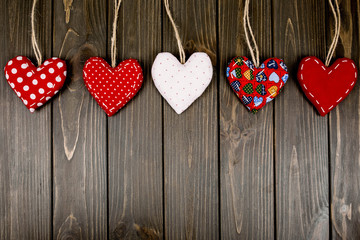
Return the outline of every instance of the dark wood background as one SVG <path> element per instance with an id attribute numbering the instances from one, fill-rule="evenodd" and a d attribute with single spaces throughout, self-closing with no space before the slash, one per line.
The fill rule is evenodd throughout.
<path id="1" fill-rule="evenodd" d="M 177 115 L 161 97 L 151 79 L 151 67 L 156 54 L 167 50 L 178 56 L 176 41 L 161 0 L 123 0 L 117 33 L 119 59 L 137 58 L 143 66 L 145 80 L 142 90 L 128 105 L 109 119 L 87 92 L 82 79 L 82 66 L 90 56 L 101 56 L 109 61 L 113 0 L 39 0 L 36 15 L 37 34 L 44 57 L 59 56 L 67 61 L 69 76 L 65 87 L 52 101 L 32 115 L 9 87 L 2 73 L 0 84 L 0 239 L 289 239 L 360 239 L 360 101 L 358 84 L 348 98 L 326 117 L 320 117 L 301 91 L 295 78 L 300 59 L 312 54 L 324 60 L 333 35 L 334 23 L 327 0 L 252 0 L 250 8 L 251 21 L 261 52 L 261 61 L 272 56 L 284 58 L 291 76 L 283 92 L 270 104 L 254 116 L 245 109 L 230 88 L 225 77 L 225 70 L 228 60 L 237 55 L 250 55 L 245 43 L 242 24 L 244 0 L 170 0 L 170 5 L 188 56 L 195 51 L 203 51 L 209 54 L 214 64 L 214 75 L 212 83 L 202 96 L 183 114 Z M 1 66 L 17 55 L 26 55 L 35 59 L 30 40 L 30 24 L 31 0 L 0 0 Z M 340 42 L 335 57 L 349 57 L 359 64 L 360 0 L 340 0 L 342 19 Z"/>

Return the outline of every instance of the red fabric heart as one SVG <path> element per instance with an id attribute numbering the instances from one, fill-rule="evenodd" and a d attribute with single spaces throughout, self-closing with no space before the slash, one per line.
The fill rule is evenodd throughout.
<path id="1" fill-rule="evenodd" d="M 4 70 L 7 81 L 11 87 L 29 110 L 33 112 L 45 103 L 57 93 L 62 87 L 66 78 L 66 63 L 62 60 L 58 58 L 47 59 L 39 68 L 36 68 L 28 58 L 24 56 L 17 56 L 8 62 Z"/>
<path id="2" fill-rule="evenodd" d="M 343 100 L 346 98 L 355 85 L 357 78 L 357 69 L 353 60 L 346 58 L 337 59 L 330 67 L 326 67 L 322 62 L 322 61 L 315 57 L 307 57 L 302 59 L 298 72 L 298 80 L 303 91 L 312 104 L 315 106 L 321 116 L 324 116 L 328 113 Z"/>
<path id="3" fill-rule="evenodd" d="M 117 67 L 113 68 L 103 59 L 99 57 L 92 57 L 86 61 L 83 71 L 83 76 L 85 84 L 90 93 L 109 117 L 113 115 L 130 101 L 141 88 L 143 81 L 143 73 L 140 65 L 135 59 L 128 59 L 121 62 Z"/>
<path id="4" fill-rule="evenodd" d="M 269 102 L 273 100 L 279 93 L 284 86 L 288 78 L 287 68 L 283 60 L 276 58 L 267 59 L 259 68 L 256 68 L 248 58 L 244 57 L 235 57 L 228 66 L 227 71 L 227 78 L 232 88 L 245 106 L 251 111 L 255 113 Z"/>

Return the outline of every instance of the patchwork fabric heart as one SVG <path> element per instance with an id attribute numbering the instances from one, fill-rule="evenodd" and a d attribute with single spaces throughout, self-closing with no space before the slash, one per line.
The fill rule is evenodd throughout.
<path id="1" fill-rule="evenodd" d="M 257 69 L 251 61 L 245 57 L 235 57 L 228 66 L 226 75 L 231 87 L 243 104 L 251 111 L 255 113 L 276 97 L 284 86 L 288 79 L 288 75 L 287 68 L 283 60 L 276 58 L 271 58 L 267 60 Z"/>
<path id="2" fill-rule="evenodd" d="M 141 88 L 143 81 L 143 73 L 140 64 L 134 59 L 128 59 L 121 62 L 117 67 L 113 68 L 103 59 L 99 57 L 92 57 L 86 61 L 83 71 L 83 76 L 85 84 L 90 93 L 100 106 L 106 113 L 110 117 L 127 104 L 136 94 Z"/>
<path id="3" fill-rule="evenodd" d="M 345 99 L 354 87 L 357 80 L 357 69 L 353 60 L 346 58 L 337 59 L 331 67 L 326 67 L 322 62 L 322 61 L 315 57 L 307 57 L 302 59 L 298 72 L 298 80 L 302 89 L 309 100 L 316 108 L 321 116 L 324 116 L 328 113 L 343 100 Z"/>
<path id="4" fill-rule="evenodd" d="M 24 56 L 17 56 L 8 62 L 4 69 L 6 78 L 9 84 L 28 109 L 33 113 L 36 109 L 44 104 L 56 94 L 63 86 L 66 78 L 66 63 L 62 60 L 58 58 L 47 59 L 40 67 L 36 68 L 28 58 Z"/>
<path id="5" fill-rule="evenodd" d="M 157 55 L 152 67 L 152 75 L 154 83 L 160 93 L 174 110 L 178 114 L 180 114 L 188 108 L 205 90 L 212 80 L 213 70 L 211 61 L 207 53 L 199 52 L 192 54 L 185 64 L 181 64 L 176 57 L 175 57 L 170 53 L 165 52 Z"/>

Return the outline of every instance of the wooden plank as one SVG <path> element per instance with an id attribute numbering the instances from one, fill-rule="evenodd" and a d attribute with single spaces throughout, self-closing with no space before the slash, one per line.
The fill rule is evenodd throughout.
<path id="1" fill-rule="evenodd" d="M 325 30 L 325 11 L 324 7 L 325 1 L 309 0 L 296 0 L 291 2 L 284 0 L 274 0 L 274 26 L 273 37 L 275 45 L 274 50 L 275 56 L 284 58 L 290 73 L 290 77 L 282 94 L 276 99 L 275 108 L 275 123 L 276 195 L 276 233 L 278 239 L 329 239 L 329 197 L 328 138 L 327 117 L 321 117 L 302 92 L 297 82 L 296 75 L 301 58 L 309 55 L 313 55 L 325 60 L 326 51 Z"/>
<path id="2" fill-rule="evenodd" d="M 242 104 L 232 90 L 226 78 L 226 68 L 229 61 L 236 56 L 250 56 L 245 40 L 243 21 L 244 1 L 232 0 L 222 1 L 219 7 L 219 26 L 220 60 L 220 154 L 221 169 L 220 171 L 221 179 L 221 239 L 274 239 L 274 222 L 273 153 L 273 102 L 267 105 L 256 114 L 250 113 Z M 261 62 L 272 56 L 272 44 L 270 23 L 271 19 L 271 0 L 262 0 L 256 4 L 250 3 L 250 13 L 251 22 L 260 51 Z"/>
<path id="3" fill-rule="evenodd" d="M 360 187 L 360 155 L 359 151 L 360 141 L 360 121 L 359 110 L 360 108 L 359 85 L 358 82 L 350 95 L 331 112 L 329 128 L 330 137 L 331 175 L 331 201 L 332 239 L 360 239 L 360 230 L 359 226 L 360 220 L 360 195 L 359 191 Z M 360 1 L 342 0 L 340 4 L 342 23 L 340 35 L 340 42 L 337 49 L 335 58 L 346 57 L 351 58 L 355 61 L 358 68 L 360 55 L 358 50 L 359 42 L 359 30 L 360 24 L 359 20 L 360 12 Z M 333 33 L 333 18 L 331 17 L 330 25 Z M 329 34 L 328 41 L 329 46 L 333 34 Z"/>
<path id="4" fill-rule="evenodd" d="M 51 103 L 31 114 L 12 90 L 5 79 L 5 75 L 0 73 L 0 143 L 0 239 L 45 239 L 51 237 Z M 31 57 L 34 61 L 34 53 L 31 47 L 31 24 L 30 17 L 32 5 L 32 1 L 12 0 L 14 1 L 3 1 L 0 8 L 2 22 L 1 31 L 1 66 L 5 66 L 8 60 L 18 55 L 25 55 Z M 36 33 L 43 56 L 49 57 L 51 52 L 51 25 L 47 24 L 51 19 L 51 1 L 42 0 L 37 4 L 36 15 Z"/>
<path id="5" fill-rule="evenodd" d="M 161 51 L 161 1 L 155 0 L 134 0 L 132 1 L 123 1 L 120 12 L 117 35 L 119 52 L 118 63 L 122 60 L 129 58 L 136 58 L 143 67 L 144 77 L 144 84 L 137 96 L 115 115 L 108 120 L 109 166 L 109 225 L 110 239 L 163 239 L 163 198 L 162 143 L 162 118 L 161 97 L 158 93 L 151 79 L 151 67 L 156 54 Z M 114 1 L 109 1 L 109 25 L 108 36 L 112 34 L 113 11 Z M 107 53 L 110 57 L 110 41 Z"/>
<path id="6" fill-rule="evenodd" d="M 218 186 L 218 134 L 217 85 L 217 74 L 215 73 L 211 84 L 201 97 L 192 104 L 186 111 L 179 115 L 163 100 L 164 112 L 164 164 L 165 186 L 165 239 L 217 239 L 219 235 L 219 216 L 218 209 L 219 205 Z M 169 4 L 176 23 L 179 27 L 179 32 L 188 57 L 195 51 L 203 51 L 209 54 L 215 65 L 217 48 L 216 33 L 216 0 L 189 0 L 185 1 L 179 0 L 170 0 Z M 173 29 L 163 8 L 163 51 L 170 52 L 179 57 L 178 50 Z"/>
<path id="7" fill-rule="evenodd" d="M 82 77 L 82 70 L 84 62 L 91 56 L 105 56 L 107 40 L 107 1 L 91 1 L 79 0 L 77 1 L 55 1 L 54 11 L 54 43 L 53 54 L 66 59 L 68 64 L 68 80 L 65 87 L 53 105 L 53 142 L 54 152 L 53 156 L 54 176 L 54 210 L 53 224 L 54 230 L 53 237 L 59 239 L 67 238 L 84 239 L 107 239 L 107 126 L 106 115 L 86 90 Z"/>

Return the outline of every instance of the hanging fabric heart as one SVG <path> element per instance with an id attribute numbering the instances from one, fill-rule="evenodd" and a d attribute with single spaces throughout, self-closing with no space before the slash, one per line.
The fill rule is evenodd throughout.
<path id="1" fill-rule="evenodd" d="M 276 58 L 267 59 L 264 63 L 259 66 L 259 50 L 250 24 L 249 15 L 249 0 L 245 1 L 243 24 L 246 39 L 253 61 L 250 60 L 246 57 L 236 57 L 228 64 L 226 75 L 230 85 L 238 97 L 248 110 L 255 113 L 276 97 L 281 91 L 288 79 L 288 73 L 287 68 L 283 60 Z M 249 30 L 255 50 L 251 45 L 248 34 Z"/>
<path id="2" fill-rule="evenodd" d="M 321 116 L 324 116 L 328 113 L 344 99 L 346 98 L 354 87 L 357 79 L 357 70 L 355 64 L 351 59 L 345 58 L 337 59 L 330 67 L 326 67 L 317 57 L 307 57 L 301 61 L 298 73 L 298 80 L 302 89 L 309 100 L 316 108 Z"/>
<path id="3" fill-rule="evenodd" d="M 177 113 L 180 114 L 190 106 L 205 90 L 211 81 L 213 73 L 211 60 L 206 53 L 193 53 L 185 64 L 181 64 L 176 57 L 175 57 L 170 53 L 159 53 L 155 60 L 152 69 L 152 75 L 154 83 L 160 93 Z"/>
<path id="4" fill-rule="evenodd" d="M 171 15 L 168 0 L 164 0 L 165 8 L 174 30 L 180 54 L 180 62 L 170 53 L 164 52 L 157 55 L 152 67 L 152 77 L 155 85 L 158 90 L 177 114 L 180 114 L 188 108 L 197 98 L 201 96 L 212 80 L 213 72 L 212 64 L 209 56 L 205 53 L 195 53 L 191 55 L 187 62 L 185 62 L 185 52 L 177 29 L 174 21 Z"/>
<path id="5" fill-rule="evenodd" d="M 233 90 L 245 106 L 252 112 L 256 112 L 276 97 L 284 86 L 288 78 L 287 67 L 281 59 L 273 58 L 267 60 L 257 69 L 251 61 L 245 57 L 235 57 L 230 63 L 227 69 L 227 78 Z"/>
<path id="6" fill-rule="evenodd" d="M 29 110 L 32 112 L 37 108 L 43 105 L 61 89 L 66 79 L 66 66 L 65 62 L 57 58 L 48 59 L 38 68 L 35 67 L 29 59 L 23 56 L 18 56 L 9 61 L 5 67 L 5 75 L 8 82 L 11 87 Z"/>
<path id="7" fill-rule="evenodd" d="M 334 54 L 340 34 L 341 20 L 339 5 L 337 0 L 335 0 L 336 7 L 333 6 L 332 0 L 328 0 L 333 13 L 335 21 L 335 35 L 331 45 L 324 65 L 321 60 L 313 56 L 302 59 L 299 68 L 297 77 L 301 87 L 306 96 L 309 100 L 316 108 L 321 116 L 324 116 L 328 113 L 342 101 L 346 98 L 354 87 L 357 80 L 357 69 L 353 60 L 346 58 L 337 59 L 329 68 L 329 66 L 331 59 Z"/>
<path id="8" fill-rule="evenodd" d="M 109 117 L 113 115 L 130 101 L 140 89 L 143 82 L 143 75 L 141 67 L 137 61 L 133 59 L 128 59 L 121 62 L 116 68 L 112 68 L 104 59 L 97 57 L 93 57 L 88 60 L 85 65 L 83 71 L 83 76 L 85 84 L 90 93 L 106 113 Z"/>
<path id="9" fill-rule="evenodd" d="M 37 69 L 34 65 L 26 56 L 18 56 L 10 60 L 4 68 L 5 76 L 10 86 L 30 111 L 33 112 L 39 107 L 43 105 L 48 101 L 63 87 L 66 77 L 66 63 L 62 60 L 55 57 L 47 60 L 41 66 L 42 60 L 42 56 L 35 35 L 35 8 L 38 0 L 34 0 L 33 2 L 31 15 L 32 45 L 37 61 L 39 67 Z"/>
<path id="10" fill-rule="evenodd" d="M 109 117 L 113 116 L 118 111 L 126 105 L 136 94 L 141 88 L 143 81 L 143 73 L 140 64 L 134 59 L 128 59 L 123 61 L 116 67 L 116 56 L 117 52 L 116 43 L 116 37 L 117 21 L 120 7 L 122 0 L 114 0 L 114 18 L 111 42 L 111 66 L 103 59 L 99 57 L 93 57 L 87 60 L 83 69 L 83 77 L 85 85 L 92 96 Z"/>

